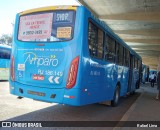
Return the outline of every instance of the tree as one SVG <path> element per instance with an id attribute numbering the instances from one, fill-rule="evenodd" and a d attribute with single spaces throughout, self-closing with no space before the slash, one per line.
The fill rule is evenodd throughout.
<path id="1" fill-rule="evenodd" d="M 12 35 L 4 34 L 0 37 L 0 42 L 1 44 L 5 44 L 11 46 L 12 44 Z"/>

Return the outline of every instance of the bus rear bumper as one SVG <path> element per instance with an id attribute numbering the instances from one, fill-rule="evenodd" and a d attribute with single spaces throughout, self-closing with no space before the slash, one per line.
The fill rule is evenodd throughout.
<path id="1" fill-rule="evenodd" d="M 16 82 L 14 82 L 10 81 L 10 93 L 17 96 L 23 97 L 30 98 L 34 100 L 42 101 L 46 102 L 55 103 L 63 104 L 75 106 L 78 106 L 85 105 L 80 103 L 80 98 L 79 89 L 76 89 L 68 90 L 65 88 L 45 88 L 34 86 L 27 85 Z"/>
<path id="2" fill-rule="evenodd" d="M 63 102 L 64 89 L 62 88 L 57 89 L 45 88 L 34 86 L 25 85 L 20 83 L 14 82 L 10 82 L 10 92 L 11 94 L 23 97 L 32 98 L 30 99 L 37 100 L 47 102 L 54 103 L 52 102 L 57 103 L 58 103 L 62 104 Z"/>

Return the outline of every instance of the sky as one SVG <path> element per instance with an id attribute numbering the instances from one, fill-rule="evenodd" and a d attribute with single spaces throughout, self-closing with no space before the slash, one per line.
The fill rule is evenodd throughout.
<path id="1" fill-rule="evenodd" d="M 42 7 L 46 6 L 63 5 L 78 5 L 80 4 L 76 1 L 78 0 L 1 0 L 0 5 L 0 37 L 3 34 L 12 34 L 13 28 L 12 24 L 14 23 L 16 14 L 25 10 L 31 9 L 34 8 Z"/>

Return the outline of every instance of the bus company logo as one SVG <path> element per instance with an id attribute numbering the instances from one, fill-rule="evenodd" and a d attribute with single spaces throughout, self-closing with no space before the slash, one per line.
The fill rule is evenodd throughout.
<path id="1" fill-rule="evenodd" d="M 11 122 L 2 122 L 2 127 L 11 127 Z"/>
<path id="2" fill-rule="evenodd" d="M 58 60 L 55 55 L 55 57 L 47 57 L 37 56 L 35 53 L 31 52 L 27 52 L 23 54 L 25 61 L 24 59 L 24 64 L 30 63 L 28 64 L 32 65 L 36 65 L 37 67 L 42 66 L 51 66 L 56 67 L 58 64 Z"/>

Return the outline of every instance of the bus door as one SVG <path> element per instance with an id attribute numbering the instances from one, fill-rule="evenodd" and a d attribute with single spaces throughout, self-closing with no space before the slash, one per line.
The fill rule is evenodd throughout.
<path id="1" fill-rule="evenodd" d="M 129 72 L 128 85 L 128 91 L 126 92 L 131 92 L 132 82 L 133 77 L 132 79 L 133 76 L 133 62 L 134 58 L 133 60 L 133 55 L 130 55 L 130 61 L 129 68 Z"/>

